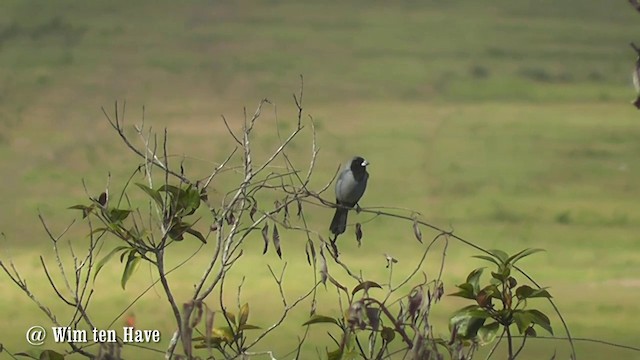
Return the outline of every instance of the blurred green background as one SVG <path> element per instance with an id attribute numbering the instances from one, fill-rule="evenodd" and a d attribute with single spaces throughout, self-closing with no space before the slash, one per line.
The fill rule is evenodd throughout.
<path id="1" fill-rule="evenodd" d="M 119 189 L 139 162 L 109 128 L 100 107 L 112 112 L 114 100 L 126 101 L 126 125 L 141 121 L 144 105 L 146 125 L 170 131 L 170 153 L 187 157 L 187 174 L 202 177 L 233 148 L 219 115 L 223 114 L 239 129 L 245 105 L 251 114 L 262 97 L 276 104 L 281 131 L 293 129 L 296 111 L 291 94 L 299 90 L 299 74 L 305 75 L 304 110 L 316 120 L 320 150 L 316 184 L 329 181 L 338 164 L 359 153 L 372 162 L 370 184 L 361 206 L 395 206 L 419 210 L 428 222 L 447 228 L 485 248 L 499 248 L 512 253 L 530 246 L 548 250 L 522 262 L 530 275 L 549 288 L 575 336 L 640 346 L 637 320 L 640 293 L 638 227 L 640 128 L 629 79 L 635 55 L 627 43 L 639 39 L 640 18 L 627 3 L 594 0 L 538 1 L 248 1 L 226 2 L 196 1 L 3 1 L 0 5 L 0 158 L 4 178 L 0 190 L 0 231 L 4 232 L 0 253 L 3 260 L 13 259 L 35 292 L 60 314 L 69 313 L 53 298 L 39 266 L 39 253 L 52 262 L 50 245 L 36 215 L 41 212 L 56 233 L 78 215 L 66 207 L 87 200 L 81 179 L 92 193 L 100 193 L 110 172 L 112 188 Z M 410 225 L 380 218 L 366 223 L 364 245 L 358 249 L 350 233 L 341 240 L 342 256 L 372 278 L 386 279 L 383 252 L 400 259 L 399 270 L 410 271 L 422 247 L 413 239 Z M 267 328 L 281 304 L 265 264 L 283 265 L 273 254 L 262 256 L 258 247 L 248 252 L 233 276 L 248 278 L 242 297 L 252 304 L 252 322 Z M 121 266 L 114 260 L 99 279 L 94 308 L 101 327 L 120 327 L 121 319 L 113 319 L 153 280 L 148 268 L 140 268 L 125 291 L 117 291 Z M 33 305 L 2 275 L 0 342 L 11 351 L 25 350 L 24 331 L 33 324 L 49 325 Z M 159 292 L 151 291 L 133 308 L 139 328 L 161 328 L 165 348 L 173 329 L 170 312 Z M 304 240 L 283 234 L 283 248 L 288 265 L 290 297 L 300 296 L 313 276 L 303 256 Z M 474 251 L 453 241 L 446 252 L 445 282 L 447 294 L 480 262 L 470 258 Z M 308 310 L 297 311 L 260 349 L 274 349 L 280 358 L 290 350 Z M 577 341 L 580 359 L 640 358 L 638 352 Z M 568 358 L 568 346 L 564 341 L 532 340 L 524 358 Z M 208 256 L 201 253 L 188 268 L 172 276 L 180 300 L 186 299 Z M 254 144 L 266 153 L 277 146 L 274 106 L 267 108 Z M 446 335 L 446 314 L 466 303 L 446 297 L 433 316 L 438 334 Z M 331 343 L 323 328 L 316 328 L 306 349 L 311 359 Z M 304 167 L 310 153 L 310 135 L 306 133 L 294 143 L 295 160 Z M 327 208 L 307 208 L 312 227 L 324 230 L 332 214 Z M 318 309 L 326 314 L 339 315 L 331 289 Z M 194 250 L 186 243 L 174 248 L 176 263 Z M 74 243 L 83 241 L 83 228 L 77 225 L 68 236 Z M 425 271 L 437 270 L 438 254 L 427 260 Z M 558 318 L 551 318 L 557 335 L 563 336 Z M 136 349 L 125 349 L 128 358 L 141 358 Z M 369 221 L 365 213 L 350 220 Z"/>

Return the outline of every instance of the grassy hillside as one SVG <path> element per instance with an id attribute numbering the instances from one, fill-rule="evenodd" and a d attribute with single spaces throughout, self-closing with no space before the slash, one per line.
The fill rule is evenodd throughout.
<path id="1" fill-rule="evenodd" d="M 640 170 L 637 165 L 640 130 L 637 111 L 629 103 L 634 95 L 629 82 L 634 55 L 627 43 L 638 39 L 640 19 L 625 2 L 587 1 L 405 1 L 392 4 L 380 1 L 323 2 L 279 1 L 242 1 L 231 3 L 200 1 L 112 1 L 106 2 L 4 0 L 0 6 L 0 159 L 4 175 L 0 195 L 0 230 L 3 234 L 1 258 L 12 257 L 47 295 L 36 258 L 50 249 L 36 217 L 39 210 L 58 231 L 76 215 L 64 209 L 85 199 L 81 178 L 94 193 L 102 189 L 110 171 L 114 188 L 121 186 L 138 161 L 108 128 L 100 107 L 112 111 L 114 100 L 127 101 L 127 124 L 141 120 L 144 105 L 146 124 L 171 132 L 170 153 L 189 156 L 188 173 L 205 174 L 214 162 L 222 160 L 232 145 L 218 116 L 223 113 L 237 128 L 245 105 L 250 112 L 263 96 L 275 102 L 282 129 L 290 128 L 295 112 L 291 94 L 299 89 L 299 74 L 305 75 L 305 110 L 316 118 L 321 149 L 318 183 L 330 178 L 338 163 L 358 152 L 371 161 L 371 182 L 362 206 L 396 206 L 420 210 L 430 222 L 455 231 L 484 247 L 516 251 L 529 246 L 548 250 L 524 263 L 534 277 L 550 287 L 575 336 L 607 340 L 639 346 L 636 320 L 640 283 L 637 274 Z M 384 277 L 384 268 L 377 262 L 386 251 L 410 265 L 417 249 L 409 228 L 399 236 L 396 221 L 378 218 L 367 225 L 366 243 L 360 249 L 346 235 L 342 253 L 365 271 Z M 0 342 L 14 350 L 25 348 L 23 330 L 42 317 L 3 277 L 0 307 L 6 311 Z M 474 251 L 453 243 L 447 254 L 447 293 L 477 264 L 468 260 Z M 95 295 L 100 308 L 118 312 L 150 281 L 145 269 L 134 276 L 134 285 L 126 291 Z M 167 342 L 173 328 L 157 313 L 169 310 L 151 293 L 135 310 L 146 327 L 160 327 Z M 248 250 L 246 264 L 263 270 L 244 294 L 249 300 L 273 291 L 264 263 L 280 264 L 277 259 L 262 256 Z M 639 353 L 579 342 L 579 359 L 638 358 Z M 266 151 L 276 145 L 273 108 L 269 108 L 256 143 Z M 303 310 L 286 323 L 283 338 L 271 339 L 279 351 L 287 349 L 306 315 Z M 539 340 L 529 358 L 550 357 L 554 350 L 566 358 L 566 343 Z M 311 225 L 324 229 L 332 214 L 319 208 L 309 212 Z M 255 305 L 256 322 L 268 323 L 273 303 Z M 300 162 L 308 155 L 309 136 L 295 142 Z M 447 298 L 437 316 L 440 324 L 458 303 Z M 310 271 L 292 255 L 289 266 L 293 274 Z M 320 348 L 330 343 L 320 330 L 312 338 Z M 103 281 L 117 281 L 118 264 L 113 264 Z M 178 280 L 200 276 L 196 265 Z M 287 244 L 289 255 L 300 251 L 299 244 Z M 303 291 L 294 280 L 291 292 Z M 179 284 L 190 290 L 191 279 Z"/>

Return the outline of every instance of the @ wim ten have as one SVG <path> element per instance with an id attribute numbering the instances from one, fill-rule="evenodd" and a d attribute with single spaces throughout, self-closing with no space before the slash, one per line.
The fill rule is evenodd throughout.
<path id="1" fill-rule="evenodd" d="M 118 342 L 116 330 L 104 330 L 94 329 L 90 332 L 80 329 L 73 329 L 69 327 L 52 327 L 52 331 L 54 336 L 54 341 L 58 343 L 63 342 L 68 342 L 81 343 L 89 341 L 89 336 L 91 336 L 91 341 L 96 342 Z M 136 329 L 132 327 L 123 327 L 122 332 L 121 341 L 125 343 L 156 343 L 160 342 L 160 330 L 146 330 Z"/>

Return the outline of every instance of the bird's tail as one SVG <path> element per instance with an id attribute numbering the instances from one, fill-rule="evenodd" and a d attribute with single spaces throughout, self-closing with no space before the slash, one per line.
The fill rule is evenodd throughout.
<path id="1" fill-rule="evenodd" d="M 347 221 L 348 209 L 344 208 L 336 208 L 336 210 L 330 226 L 330 231 L 336 236 L 345 232 L 346 228 Z"/>

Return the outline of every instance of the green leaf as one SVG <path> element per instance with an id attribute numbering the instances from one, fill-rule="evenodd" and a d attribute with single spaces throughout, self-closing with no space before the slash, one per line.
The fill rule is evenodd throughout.
<path id="1" fill-rule="evenodd" d="M 120 254 L 120 261 L 121 263 L 124 262 L 125 255 L 126 257 L 129 253 L 130 252 L 134 250 L 133 248 L 130 248 L 129 251 L 125 251 Z"/>
<path id="2" fill-rule="evenodd" d="M 528 256 L 533 254 L 536 253 L 544 251 L 544 249 L 534 248 L 532 249 L 525 249 L 515 254 L 508 258 L 506 262 L 509 263 L 514 264 L 521 259 Z"/>
<path id="3" fill-rule="evenodd" d="M 218 337 L 214 337 L 212 336 L 209 340 L 208 342 L 207 339 L 203 337 L 199 337 L 199 339 L 198 340 L 194 339 L 191 340 L 195 341 L 199 341 L 201 342 L 192 346 L 196 349 L 204 349 L 215 348 L 219 348 L 222 341 L 222 339 Z"/>
<path id="4" fill-rule="evenodd" d="M 532 293 L 533 293 L 534 289 L 527 285 L 521 285 L 521 286 L 517 288 L 515 293 L 517 298 L 521 300 L 523 300 L 529 298 Z"/>
<path id="5" fill-rule="evenodd" d="M 515 322 L 518 328 L 520 334 L 524 334 L 527 328 L 528 328 L 532 325 L 533 321 L 533 317 L 529 312 L 522 310 L 515 310 L 512 315 Z"/>
<path id="6" fill-rule="evenodd" d="M 201 202 L 201 198 L 199 190 L 194 188 L 190 185 L 184 194 L 184 197 L 180 199 L 185 209 L 186 215 L 190 215 L 194 213 L 200 206 Z"/>
<path id="7" fill-rule="evenodd" d="M 85 210 L 93 208 L 93 206 L 88 206 L 80 204 L 76 205 L 74 205 L 67 208 L 70 209 Z"/>
<path id="8" fill-rule="evenodd" d="M 352 291 L 352 295 L 355 295 L 358 291 L 363 290 L 367 290 L 370 288 L 383 288 L 378 283 L 371 281 L 364 281 L 356 286 Z"/>
<path id="9" fill-rule="evenodd" d="M 462 339 L 472 339 L 476 337 L 480 328 L 482 327 L 485 321 L 490 315 L 477 305 L 470 305 L 455 312 L 450 318 L 449 323 L 449 327 L 452 332 L 454 328 L 457 328 L 457 332 Z"/>
<path id="10" fill-rule="evenodd" d="M 476 294 L 474 293 L 474 289 L 472 284 L 468 283 L 464 283 L 456 286 L 461 290 L 459 291 L 448 295 L 451 296 L 455 296 L 469 299 L 473 300 L 476 298 Z"/>
<path id="11" fill-rule="evenodd" d="M 39 360 L 64 360 L 64 356 L 61 354 L 52 350 L 45 350 L 41 352 L 39 356 Z"/>
<path id="12" fill-rule="evenodd" d="M 169 199 L 166 200 L 169 209 L 169 213 L 173 216 L 179 216 L 184 215 L 184 207 L 180 203 L 179 199 L 182 191 L 179 187 L 172 185 L 165 184 L 158 189 L 158 192 L 164 192 L 169 194 Z"/>
<path id="13" fill-rule="evenodd" d="M 502 275 L 504 278 L 506 282 L 509 277 L 510 277 L 511 273 L 511 265 L 508 265 L 501 268 Z"/>
<path id="14" fill-rule="evenodd" d="M 538 289 L 534 289 L 527 285 L 522 285 L 516 289 L 516 295 L 518 299 L 522 300 L 530 298 L 552 298 L 548 291 L 544 288 Z"/>
<path id="15" fill-rule="evenodd" d="M 489 250 L 489 252 L 503 264 L 506 264 L 509 257 L 507 253 L 501 250 L 496 249 Z"/>
<path id="16" fill-rule="evenodd" d="M 494 258 L 490 256 L 482 255 L 475 255 L 471 257 L 473 257 L 485 260 L 493 263 L 497 265 L 500 265 L 500 263 Z"/>
<path id="17" fill-rule="evenodd" d="M 327 360 L 343 360 L 343 356 L 342 358 L 343 353 L 341 349 L 339 347 L 338 349 L 330 352 L 327 352 Z"/>
<path id="18" fill-rule="evenodd" d="M 170 194 L 174 199 L 179 197 L 181 192 L 183 191 L 183 190 L 176 186 L 168 184 L 166 184 L 161 186 L 158 190 L 158 192 L 166 192 Z"/>
<path id="19" fill-rule="evenodd" d="M 193 214 L 199 207 L 201 202 L 199 191 L 190 185 L 185 190 L 175 186 L 167 184 L 162 186 L 157 190 L 160 192 L 166 192 L 170 194 L 172 198 L 171 206 L 176 206 L 175 215 L 181 216 Z"/>
<path id="20" fill-rule="evenodd" d="M 502 283 L 506 282 L 508 278 L 510 275 L 510 271 L 509 267 L 506 267 L 502 269 L 498 272 L 491 272 L 491 276 L 495 279 Z"/>
<path id="21" fill-rule="evenodd" d="M 75 205 L 68 208 L 71 209 L 81 210 L 83 215 L 83 219 L 87 217 L 93 210 L 95 207 L 95 205 L 87 206 L 79 204 L 80 205 Z"/>
<path id="22" fill-rule="evenodd" d="M 132 211 L 131 210 L 119 209 L 113 208 L 108 211 L 108 215 L 107 216 L 109 221 L 113 223 L 118 223 L 124 221 Z"/>
<path id="23" fill-rule="evenodd" d="M 96 265 L 96 269 L 93 278 L 94 282 L 98 274 L 104 266 L 117 252 L 126 250 L 131 248 L 125 246 L 118 246 L 110 251 L 110 252 L 101 259 L 100 259 Z"/>
<path id="24" fill-rule="evenodd" d="M 184 239 L 184 233 L 190 228 L 191 224 L 184 222 L 179 222 L 174 224 L 173 224 L 168 233 L 169 238 L 176 241 L 180 241 Z"/>
<path id="25" fill-rule="evenodd" d="M 474 294 L 477 294 L 479 290 L 479 284 L 480 278 L 483 272 L 484 268 L 478 268 L 469 273 L 469 274 L 466 281 L 467 283 L 472 285 Z"/>
<path id="26" fill-rule="evenodd" d="M 130 278 L 140 261 L 140 257 L 136 256 L 136 252 L 133 249 L 129 251 L 129 255 L 122 275 L 121 281 L 121 285 L 124 290 L 126 285 L 126 284 Z"/>
<path id="27" fill-rule="evenodd" d="M 383 327 L 382 331 L 381 332 L 381 336 L 384 341 L 388 343 L 392 342 L 395 338 L 395 332 L 393 328 L 387 327 Z"/>
<path id="28" fill-rule="evenodd" d="M 551 294 L 545 289 L 547 288 L 540 288 L 542 289 L 537 289 L 531 294 L 530 298 L 552 298 Z"/>
<path id="29" fill-rule="evenodd" d="M 198 231 L 190 227 L 191 228 L 188 228 L 184 231 L 194 236 L 200 240 L 203 244 L 205 244 L 207 243 L 206 239 L 201 232 Z"/>
<path id="30" fill-rule="evenodd" d="M 249 313 L 249 305 L 250 304 L 246 303 L 241 307 L 239 314 L 239 320 L 238 324 L 241 326 L 246 324 L 248 319 Z"/>
<path id="31" fill-rule="evenodd" d="M 501 293 L 496 284 L 490 284 L 485 287 L 480 291 L 483 292 L 487 295 L 495 299 L 501 299 Z"/>
<path id="32" fill-rule="evenodd" d="M 156 202 L 159 207 L 163 207 L 163 200 L 159 192 L 145 185 L 140 183 L 136 183 L 135 185 L 136 185 L 144 191 Z"/>
<path id="33" fill-rule="evenodd" d="M 243 324 L 238 327 L 238 330 L 241 331 L 246 330 L 261 329 L 261 327 L 255 325 L 247 324 Z"/>
<path id="34" fill-rule="evenodd" d="M 338 326 L 340 326 L 338 322 L 335 318 L 327 316 L 319 315 L 318 316 L 317 314 L 312 316 L 309 320 L 302 324 L 303 326 L 308 325 L 310 325 L 320 323 L 332 323 Z"/>
<path id="35" fill-rule="evenodd" d="M 500 327 L 496 321 L 491 323 L 483 326 L 478 330 L 477 337 L 480 345 L 485 345 L 491 343 L 496 337 L 498 331 Z"/>
<path id="36" fill-rule="evenodd" d="M 541 327 L 547 331 L 552 335 L 553 335 L 553 331 L 550 323 L 550 319 L 543 313 L 538 310 L 532 309 L 530 310 L 525 310 L 533 316 L 533 323 Z"/>
<path id="37" fill-rule="evenodd" d="M 224 314 L 229 321 L 230 322 L 234 324 L 236 323 L 236 317 L 234 313 L 228 312 L 224 312 Z"/>
<path id="38" fill-rule="evenodd" d="M 477 305 L 471 305 L 464 307 L 455 312 L 454 315 L 458 314 L 459 315 L 466 315 L 485 319 L 490 317 L 490 314 L 486 311 Z"/>
<path id="39" fill-rule="evenodd" d="M 232 342 L 234 338 L 234 334 L 230 327 L 223 327 L 221 328 L 213 328 L 212 331 L 212 336 L 213 338 L 217 338 L 228 343 Z"/>

